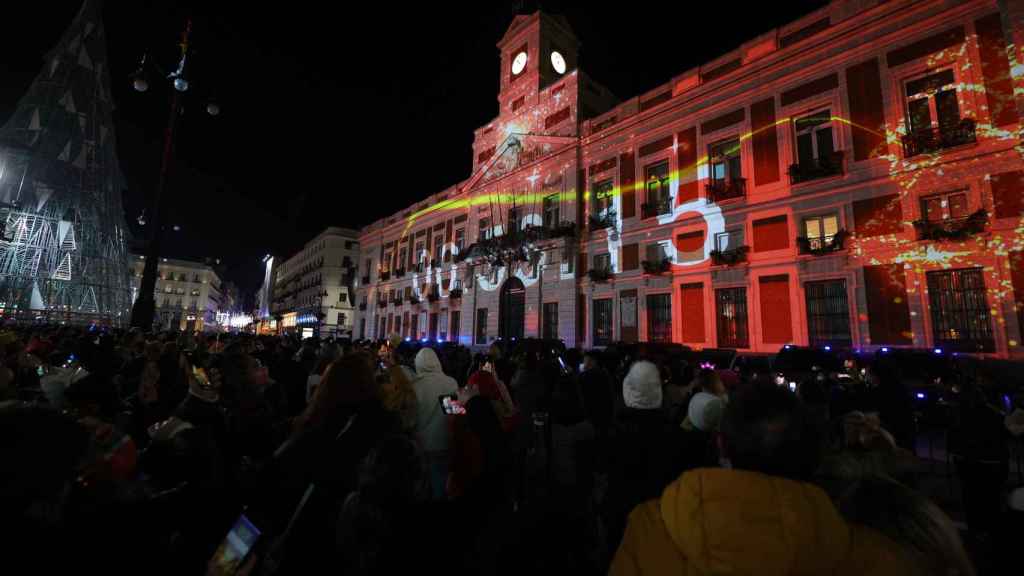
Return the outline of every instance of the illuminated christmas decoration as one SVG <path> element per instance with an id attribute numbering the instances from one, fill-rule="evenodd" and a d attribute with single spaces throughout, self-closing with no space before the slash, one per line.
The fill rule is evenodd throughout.
<path id="1" fill-rule="evenodd" d="M 54 49 L 47 54 L 45 65 L 18 104 L 14 114 L 0 130 L 0 218 L 5 232 L 0 244 L 0 299 L 24 311 L 34 311 L 44 316 L 86 323 L 98 321 L 119 324 L 126 319 L 131 298 L 121 195 L 124 185 L 116 155 L 105 31 L 96 3 L 87 0 Z"/>

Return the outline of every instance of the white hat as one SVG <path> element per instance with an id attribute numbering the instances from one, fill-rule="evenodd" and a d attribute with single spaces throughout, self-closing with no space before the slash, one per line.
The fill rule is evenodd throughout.
<path id="1" fill-rule="evenodd" d="M 649 409 L 662 408 L 662 386 L 660 373 L 656 365 L 648 361 L 637 361 L 631 367 L 623 382 L 623 392 L 624 402 L 627 407 L 637 409 Z"/>

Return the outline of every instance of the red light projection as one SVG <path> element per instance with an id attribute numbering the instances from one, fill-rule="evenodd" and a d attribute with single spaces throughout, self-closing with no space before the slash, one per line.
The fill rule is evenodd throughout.
<path id="1" fill-rule="evenodd" d="M 1024 64 L 1017 63 L 1018 48 L 1005 40 L 1001 16 L 978 2 L 949 17 L 945 32 L 896 6 L 889 6 L 893 21 L 906 22 L 899 35 L 874 34 L 876 47 L 854 58 L 823 43 L 816 53 L 790 53 L 785 58 L 827 61 L 827 65 L 790 68 L 772 82 L 743 83 L 743 72 L 774 52 L 761 41 L 742 59 L 715 78 L 718 88 L 704 88 L 709 79 L 689 73 L 671 83 L 677 90 L 655 90 L 582 122 L 578 116 L 587 80 L 572 70 L 559 81 L 528 94 L 523 107 L 506 110 L 476 134 L 473 174 L 437 201 L 428 201 L 392 223 L 368 228 L 367 245 L 407 244 L 415 294 L 423 282 L 441 286 L 441 305 L 463 307 L 461 334 L 480 335 L 473 318 L 491 319 L 482 329 L 489 339 L 502 312 L 495 296 L 508 278 L 517 277 L 526 289 L 525 335 L 539 331 L 541 306 L 556 303 L 563 312 L 557 331 L 569 344 L 592 345 L 596 334 L 631 339 L 670 332 L 674 341 L 697 347 L 734 342 L 765 353 L 787 343 L 861 347 L 891 345 L 939 347 L 1006 356 L 1018 355 L 1024 322 L 1024 164 L 1016 95 L 1024 94 Z M 660 316 L 638 304 L 638 324 L 620 325 L 620 314 L 591 314 L 592 301 L 629 297 L 641 302 L 671 292 L 671 325 L 653 326 Z M 437 250 L 428 240 L 413 254 L 414 235 L 447 220 L 444 242 Z M 839 23 L 816 14 L 807 37 L 824 38 Z M 729 319 L 716 318 L 719 301 L 728 303 Z M 741 326 L 749 332 L 749 342 L 729 336 Z M 448 294 L 457 288 L 461 300 L 448 302 Z M 456 242 L 451 221 L 463 236 Z M 494 307 L 489 316 L 474 311 Z"/>

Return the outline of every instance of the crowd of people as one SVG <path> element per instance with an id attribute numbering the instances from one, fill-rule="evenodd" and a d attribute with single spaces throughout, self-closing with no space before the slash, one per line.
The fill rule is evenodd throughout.
<path id="1" fill-rule="evenodd" d="M 991 382 L 977 373 L 951 384 L 955 410 L 948 436 L 963 491 L 966 533 L 918 489 L 923 467 L 914 450 L 917 417 L 897 364 L 848 360 L 842 373 L 814 375 L 792 389 L 754 370 L 725 371 L 669 354 L 639 353 L 625 346 L 583 351 L 531 339 L 478 351 L 451 344 L 429 346 L 399 339 L 355 342 L 272 336 L 153 333 L 60 327 L 0 331 L 0 436 L 5 458 L 0 509 L 5 544 L 36 571 L 76 570 L 88 573 L 283 574 L 334 571 L 347 574 L 389 574 L 428 568 L 450 574 L 563 573 L 584 574 L 974 574 L 1013 560 L 1010 544 L 1022 531 L 1023 492 L 1008 493 L 1009 441 L 1024 430 L 1024 408 L 1018 395 L 1008 408 L 992 401 Z M 244 539 L 233 533 L 242 517 L 249 528 Z"/>

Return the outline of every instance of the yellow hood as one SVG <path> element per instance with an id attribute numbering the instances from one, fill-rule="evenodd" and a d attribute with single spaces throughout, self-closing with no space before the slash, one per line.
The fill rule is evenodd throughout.
<path id="1" fill-rule="evenodd" d="M 747 574 L 760 576 L 842 574 L 907 574 L 907 566 L 893 543 L 873 531 L 846 523 L 823 491 L 814 485 L 751 472 L 722 469 L 701 469 L 688 472 L 666 488 L 660 499 L 643 504 L 631 514 L 628 528 L 611 568 L 611 574 Z"/>

